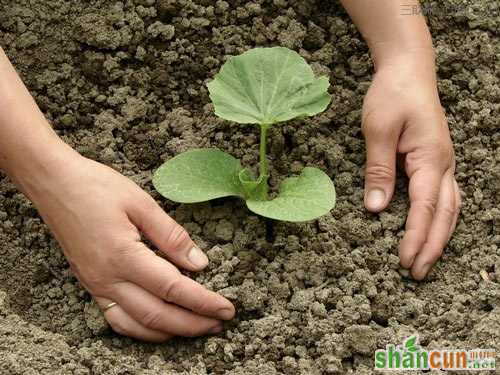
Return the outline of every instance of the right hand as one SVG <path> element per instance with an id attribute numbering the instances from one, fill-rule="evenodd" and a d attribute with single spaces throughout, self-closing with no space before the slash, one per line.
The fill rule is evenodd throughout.
<path id="1" fill-rule="evenodd" d="M 422 280 L 441 256 L 446 245 L 454 232 L 460 211 L 461 199 L 459 188 L 454 176 L 455 170 L 455 159 L 453 147 L 445 115 L 439 100 L 432 49 L 419 49 L 389 60 L 377 70 L 372 84 L 365 97 L 363 109 L 363 131 L 366 140 L 367 156 L 365 187 L 365 207 L 372 212 L 379 212 L 386 208 L 393 195 L 396 178 L 396 159 L 400 157 L 409 181 L 408 191 L 410 203 L 405 233 L 400 243 L 399 253 L 402 266 L 411 270 L 412 276 L 417 280 Z"/>
<path id="2" fill-rule="evenodd" d="M 208 258 L 192 241 L 186 231 L 163 211 L 151 197 L 130 180 L 108 167 L 80 156 L 71 150 L 61 163 L 44 168 L 49 175 L 34 179 L 35 183 L 25 184 L 27 192 L 62 247 L 72 269 L 80 281 L 102 308 L 115 301 L 117 305 L 105 311 L 105 317 L 113 329 L 118 333 L 147 341 L 162 342 L 173 336 L 195 336 L 220 332 L 223 328 L 221 320 L 230 320 L 234 315 L 234 307 L 227 299 L 209 290 L 182 274 L 173 264 L 190 271 L 199 271 L 208 264 Z M 152 241 L 172 263 L 155 254 L 141 242 L 141 232 Z"/>

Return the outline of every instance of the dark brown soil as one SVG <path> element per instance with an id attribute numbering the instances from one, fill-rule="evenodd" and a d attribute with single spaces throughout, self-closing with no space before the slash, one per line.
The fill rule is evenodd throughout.
<path id="1" fill-rule="evenodd" d="M 56 243 L 35 210 L 7 178 L 0 174 L 0 374 L 372 374 L 374 350 L 418 332 L 423 346 L 463 348 L 489 347 L 500 349 L 500 169 L 499 4 L 494 0 L 475 1 L 464 7 L 461 1 L 425 2 L 437 11 L 429 17 L 438 57 L 440 94 L 447 112 L 457 155 L 457 178 L 464 195 L 464 206 L 457 230 L 444 255 L 426 282 L 415 283 L 398 265 L 397 244 L 403 232 L 407 202 L 405 180 L 401 177 L 394 201 L 385 213 L 373 216 L 362 208 L 364 145 L 360 131 L 360 111 L 364 94 L 370 83 L 372 68 L 366 46 L 338 2 L 286 0 L 227 1 L 177 0 L 72 1 L 68 0 L 0 0 L 0 42 L 58 133 L 81 153 L 115 168 L 152 193 L 176 219 L 186 227 L 210 255 L 210 268 L 195 278 L 232 299 L 237 307 L 237 317 L 219 337 L 175 340 L 163 345 L 144 344 L 112 334 L 70 271 Z M 213 116 L 205 85 L 227 58 L 253 47 L 278 45 L 298 50 L 317 70 L 331 77 L 333 103 L 327 111 L 311 120 L 297 121 L 274 129 L 271 135 L 272 184 L 307 165 L 321 166 L 335 181 L 339 202 L 332 214 L 307 224 L 290 224 L 267 221 L 250 213 L 237 200 L 222 200 L 200 205 L 173 205 L 152 191 L 151 174 L 165 159 L 193 147 L 218 147 L 254 166 L 258 159 L 256 129 L 233 126 Z"/>

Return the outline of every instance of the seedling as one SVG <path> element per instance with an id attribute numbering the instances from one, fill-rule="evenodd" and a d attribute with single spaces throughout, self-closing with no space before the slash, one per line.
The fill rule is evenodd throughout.
<path id="1" fill-rule="evenodd" d="M 228 196 L 235 196 L 244 199 L 248 208 L 255 213 L 273 219 L 296 222 L 312 220 L 329 212 L 335 206 L 335 190 L 331 180 L 322 170 L 311 167 L 305 167 L 299 176 L 286 178 L 281 184 L 279 194 L 273 199 L 268 198 L 268 165 L 266 148 L 268 131 L 273 125 L 299 117 L 313 116 L 325 110 L 331 99 L 328 93 L 329 81 L 327 77 L 316 78 L 311 68 L 299 54 L 286 48 L 275 47 L 273 48 L 257 48 L 231 58 L 223 65 L 220 71 L 208 85 L 209 92 L 217 116 L 236 123 L 258 125 L 260 129 L 260 149 L 259 176 L 255 179 L 249 169 L 243 168 L 236 158 L 218 149 L 194 149 L 178 155 L 164 163 L 154 174 L 153 183 L 158 192 L 172 201 L 183 203 L 201 202 Z"/>

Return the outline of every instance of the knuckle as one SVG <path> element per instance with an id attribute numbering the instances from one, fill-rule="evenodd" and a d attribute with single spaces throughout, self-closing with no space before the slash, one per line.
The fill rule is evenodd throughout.
<path id="1" fill-rule="evenodd" d="M 119 319 L 112 317 L 107 317 L 106 319 L 112 330 L 117 333 L 121 335 L 127 336 L 129 335 L 129 331 L 128 330 Z"/>
<path id="2" fill-rule="evenodd" d="M 437 140 L 428 144 L 429 155 L 429 160 L 435 163 L 435 161 L 444 161 L 446 165 L 450 164 L 454 158 L 454 152 L 453 147 L 450 140 L 444 142 L 440 140 Z"/>
<path id="3" fill-rule="evenodd" d="M 417 205 L 422 209 L 426 211 L 431 215 L 432 215 L 435 213 L 436 209 L 436 204 L 437 204 L 436 200 L 428 198 L 427 199 L 423 199 L 416 202 L 414 203 Z"/>
<path id="4" fill-rule="evenodd" d="M 180 295 L 181 291 L 181 284 L 182 276 L 178 275 L 168 283 L 167 283 L 162 287 L 160 289 L 160 294 L 162 298 L 163 299 L 168 302 L 173 302 L 177 301 Z"/>
<path id="5" fill-rule="evenodd" d="M 150 195 L 144 194 L 143 199 L 139 198 L 135 204 L 134 209 L 138 214 L 134 222 L 141 231 L 149 232 L 152 228 L 152 220 L 148 220 L 148 218 L 152 218 L 157 216 L 162 211 L 160 207 L 157 203 Z"/>
<path id="6" fill-rule="evenodd" d="M 374 163 L 367 166 L 365 175 L 367 179 L 373 182 L 379 182 L 377 181 L 383 182 L 392 181 L 395 177 L 395 173 L 394 169 L 386 165 L 379 163 Z"/>
<path id="7" fill-rule="evenodd" d="M 432 263 L 436 262 L 441 256 L 442 255 L 444 250 L 443 246 L 442 246 L 438 244 L 433 244 L 435 245 L 430 246 L 428 250 L 428 260 Z"/>
<path id="8" fill-rule="evenodd" d="M 155 330 L 155 329 L 159 329 L 161 325 L 161 318 L 162 320 L 161 312 L 157 310 L 149 310 L 151 311 L 147 311 L 140 319 L 140 322 L 147 328 Z"/>
<path id="9" fill-rule="evenodd" d="M 362 122 L 361 127 L 362 134 L 366 137 L 374 138 L 379 139 L 390 137 L 396 134 L 397 127 L 393 125 L 397 123 L 397 121 L 395 118 L 387 116 L 381 115 L 372 111 L 368 113 L 364 117 Z"/>
<path id="10" fill-rule="evenodd" d="M 456 207 L 446 206 L 441 209 L 444 215 L 450 220 L 456 215 L 457 211 Z"/>
<path id="11" fill-rule="evenodd" d="M 198 298 L 194 303 L 193 307 L 193 311 L 200 313 L 205 313 L 209 311 L 208 304 L 208 302 L 206 298 Z"/>
<path id="12" fill-rule="evenodd" d="M 192 325 L 187 325 L 183 330 L 183 336 L 188 337 L 194 337 L 199 336 L 201 332 L 200 331 L 195 325 L 191 324 Z"/>
<path id="13" fill-rule="evenodd" d="M 169 246 L 172 250 L 177 250 L 182 249 L 183 245 L 185 245 L 190 239 L 189 235 L 185 229 L 180 225 L 176 223 L 172 226 L 171 230 L 168 235 L 167 242 Z"/>
<path id="14" fill-rule="evenodd" d="M 84 286 L 91 295 L 100 295 L 105 294 L 108 290 L 106 284 L 107 286 L 107 281 L 100 275 L 94 274 L 90 274 L 85 277 Z"/>
<path id="15" fill-rule="evenodd" d="M 111 254 L 107 261 L 108 265 L 108 269 L 112 270 L 119 277 L 124 277 L 124 273 L 126 271 L 124 266 L 136 264 L 137 260 L 142 254 L 144 250 L 147 250 L 142 243 L 138 242 L 130 242 L 126 243 L 122 243 L 118 245 L 114 248 L 115 252 Z"/>
<path id="16" fill-rule="evenodd" d="M 158 203 L 151 197 L 147 193 L 141 203 L 142 207 L 142 210 L 147 214 L 156 212 L 159 208 Z"/>
<path id="17" fill-rule="evenodd" d="M 112 262 L 117 260 L 121 256 L 127 256 L 136 253 L 137 249 L 137 242 L 131 242 L 123 241 L 118 239 L 110 240 L 110 243 L 107 248 L 109 249 L 108 252 L 110 254 L 109 261 Z"/>
<path id="18" fill-rule="evenodd" d="M 453 146 L 451 143 L 451 141 L 450 141 L 440 147 L 440 151 L 439 156 L 443 159 L 441 160 L 445 160 L 450 163 L 454 160 L 454 151 Z"/>
<path id="19" fill-rule="evenodd" d="M 108 235 L 104 238 L 100 247 L 103 251 L 100 252 L 99 259 L 104 262 L 108 262 L 112 263 L 123 256 L 127 256 L 137 252 L 138 244 L 141 238 L 137 228 L 133 227 L 133 229 L 118 230 Z"/>
<path id="20" fill-rule="evenodd" d="M 108 274 L 105 272 L 101 272 L 97 269 L 88 269 L 84 271 L 80 271 L 76 266 L 70 266 L 73 272 L 80 282 L 83 287 L 92 295 L 104 295 L 109 292 L 111 281 Z"/>
<path id="21" fill-rule="evenodd" d="M 456 203 L 456 214 L 457 214 L 461 211 L 463 204 L 462 198 L 460 194 L 460 193 L 457 194 Z"/>
<path id="22" fill-rule="evenodd" d="M 451 142 L 446 141 L 444 144 L 441 140 L 427 141 L 426 144 L 420 147 L 413 152 L 408 153 L 406 156 L 406 166 L 413 170 L 423 167 L 442 170 L 443 172 L 451 167 L 454 168 L 454 151 Z"/>
<path id="23" fill-rule="evenodd" d="M 388 133 L 389 132 L 389 128 L 387 126 L 383 126 L 379 121 L 375 122 L 370 122 L 364 121 L 366 122 L 363 122 L 361 127 L 362 133 L 365 137 L 368 137 L 381 136 Z"/>
<path id="24" fill-rule="evenodd" d="M 140 243 L 116 238 L 109 238 L 101 244 L 96 246 L 96 248 L 85 261 L 81 262 L 69 261 L 70 267 L 73 272 L 83 286 L 93 295 L 103 296 L 108 295 L 113 289 L 115 284 L 121 281 L 125 275 L 124 264 L 136 264 L 136 256 L 140 254 Z"/>

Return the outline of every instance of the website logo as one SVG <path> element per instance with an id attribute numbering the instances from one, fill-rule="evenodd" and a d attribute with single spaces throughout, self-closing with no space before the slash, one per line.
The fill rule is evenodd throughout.
<path id="1" fill-rule="evenodd" d="M 421 370 L 468 371 L 474 370 L 481 371 L 494 371 L 496 368 L 496 353 L 494 349 L 471 349 L 473 350 L 459 349 L 425 350 L 418 343 L 418 336 L 414 335 L 405 339 L 402 345 L 387 345 L 385 349 L 380 349 L 375 352 L 375 359 L 374 364 L 376 370 L 390 371 L 393 370 Z"/>

